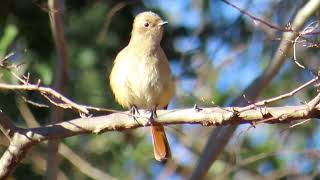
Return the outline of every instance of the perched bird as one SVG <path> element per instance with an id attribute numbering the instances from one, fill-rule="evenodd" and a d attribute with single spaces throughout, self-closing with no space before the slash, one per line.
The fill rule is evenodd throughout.
<path id="1" fill-rule="evenodd" d="M 117 54 L 110 76 L 110 85 L 116 99 L 119 104 L 126 108 L 130 108 L 133 113 L 137 112 L 137 108 L 146 109 L 151 110 L 152 114 L 155 114 L 156 109 L 166 109 L 170 100 L 173 96 L 175 91 L 175 79 L 171 72 L 167 58 L 163 50 L 160 45 L 163 33 L 163 25 L 167 24 L 167 22 L 162 20 L 156 13 L 150 12 L 142 12 L 136 16 L 133 23 L 133 27 L 129 44 Z M 171 157 L 170 149 L 164 129 L 163 125 L 152 123 L 151 127 L 154 155 L 156 160 L 160 161 L 164 161 Z"/>

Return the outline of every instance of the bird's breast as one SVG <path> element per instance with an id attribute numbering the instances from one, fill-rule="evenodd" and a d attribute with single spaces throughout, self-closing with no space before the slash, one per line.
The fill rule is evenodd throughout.
<path id="1" fill-rule="evenodd" d="M 146 55 L 134 54 L 136 55 L 131 55 L 131 59 L 123 59 L 117 60 L 112 71 L 113 75 L 117 80 L 112 83 L 111 81 L 111 86 L 113 86 L 113 91 L 119 103 L 126 107 L 131 107 L 129 106 L 135 105 L 139 108 L 151 108 L 157 104 L 160 108 L 167 105 L 172 95 L 172 88 L 170 88 L 170 82 L 171 74 L 170 69 L 168 63 L 162 61 L 168 61 L 165 59 L 159 59 L 159 56 L 155 55 L 154 56 Z"/>
<path id="2" fill-rule="evenodd" d="M 127 93 L 132 93 L 135 98 L 135 104 L 139 104 L 136 106 L 144 106 L 141 108 L 150 108 L 145 106 L 155 105 L 157 103 L 157 99 L 163 94 L 165 82 L 163 81 L 161 71 L 157 64 L 156 60 L 149 57 L 141 57 L 140 62 L 136 63 L 133 63 L 134 68 L 128 68 L 130 69 L 127 74 L 127 81 L 126 83 L 130 90 L 132 91 Z"/>

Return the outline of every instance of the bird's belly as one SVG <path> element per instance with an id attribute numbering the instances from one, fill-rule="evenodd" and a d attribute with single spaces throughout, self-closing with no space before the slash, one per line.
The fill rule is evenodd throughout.
<path id="1" fill-rule="evenodd" d="M 148 70 L 144 69 L 143 71 L 137 71 L 134 75 L 130 74 L 130 77 L 128 77 L 129 84 L 130 84 L 129 88 L 127 88 L 128 92 L 128 94 L 131 94 L 132 100 L 131 100 L 133 104 L 140 108 L 151 108 L 157 105 L 158 107 L 160 104 L 160 99 L 163 95 L 165 91 L 164 87 L 164 83 L 161 79 L 158 73 L 155 69 L 153 70 Z"/>
<path id="2" fill-rule="evenodd" d="M 143 56 L 139 56 L 135 55 L 134 58 L 129 61 L 125 61 L 121 59 L 117 61 L 113 68 L 111 75 L 114 78 L 111 78 L 111 86 L 117 101 L 124 107 L 130 108 L 134 105 L 140 108 L 148 109 L 157 106 L 157 108 L 162 108 L 166 106 L 169 102 L 174 90 L 171 74 L 169 68 L 164 64 L 156 57 Z"/>

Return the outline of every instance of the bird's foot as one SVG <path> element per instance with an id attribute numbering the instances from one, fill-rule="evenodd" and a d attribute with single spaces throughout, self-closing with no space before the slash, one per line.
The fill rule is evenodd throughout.
<path id="1" fill-rule="evenodd" d="M 148 119 L 150 124 L 153 124 L 155 119 L 157 119 L 158 115 L 157 117 L 157 111 L 156 113 L 157 107 L 157 105 L 147 111 L 151 112 L 150 113 L 149 119 Z"/>
<path id="2" fill-rule="evenodd" d="M 136 105 L 133 105 L 130 109 L 130 114 L 133 115 L 131 116 L 140 115 L 140 113 Z"/>
<path id="3" fill-rule="evenodd" d="M 129 113 L 130 111 L 130 117 L 134 119 L 133 120 L 137 122 L 137 123 L 141 125 L 141 124 L 137 119 L 136 115 L 140 115 L 140 113 L 136 105 L 134 105 L 130 108 Z"/>

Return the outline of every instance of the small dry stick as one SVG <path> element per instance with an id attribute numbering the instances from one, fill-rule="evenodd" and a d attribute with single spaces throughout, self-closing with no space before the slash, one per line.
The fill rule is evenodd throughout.
<path id="1" fill-rule="evenodd" d="M 280 135 L 281 134 L 288 130 L 297 126 L 305 123 L 311 120 L 309 117 L 308 119 L 306 119 L 302 121 L 289 126 L 289 127 L 284 129 L 280 131 Z"/>
<path id="2" fill-rule="evenodd" d="M 260 101 L 256 103 L 246 106 L 242 108 L 240 108 L 237 110 L 241 112 L 252 109 L 258 106 L 262 106 L 267 104 L 273 102 L 286 98 L 292 96 L 303 89 L 307 87 L 318 80 L 319 79 L 318 75 L 317 77 L 315 77 L 304 84 L 302 85 L 290 92 L 285 94 L 265 100 Z M 315 101 L 312 101 L 309 103 L 313 102 Z M 314 107 L 313 105 L 312 107 Z"/>
<path id="3" fill-rule="evenodd" d="M 302 32 L 300 33 L 299 34 L 295 39 L 293 43 L 293 60 L 295 64 L 299 67 L 303 69 L 306 69 L 306 67 L 300 63 L 297 59 L 296 52 L 296 45 L 298 42 L 299 38 L 300 38 L 304 35 L 314 31 L 319 25 L 319 21 L 315 21 L 313 22 L 312 22 L 304 28 Z M 302 41 L 300 42 L 302 42 L 306 41 L 304 40 Z"/>

